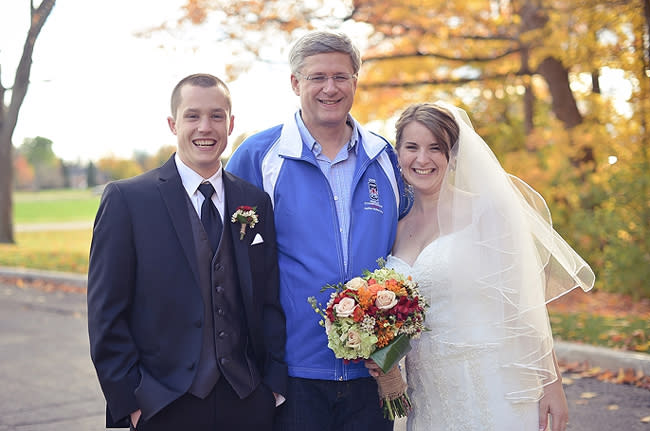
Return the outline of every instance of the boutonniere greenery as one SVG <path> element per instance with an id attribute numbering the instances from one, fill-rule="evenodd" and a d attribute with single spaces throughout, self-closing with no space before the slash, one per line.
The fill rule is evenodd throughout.
<path id="1" fill-rule="evenodd" d="M 246 231 L 246 227 L 254 228 L 258 221 L 258 216 L 255 211 L 256 211 L 256 207 L 244 206 L 239 206 L 233 214 L 231 218 L 231 222 L 235 223 L 239 222 L 241 224 L 240 233 L 240 241 L 244 238 Z"/>

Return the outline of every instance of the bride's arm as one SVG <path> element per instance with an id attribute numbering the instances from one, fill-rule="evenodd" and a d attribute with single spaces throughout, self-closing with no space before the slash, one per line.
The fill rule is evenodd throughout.
<path id="1" fill-rule="evenodd" d="M 556 357 L 553 351 L 553 359 L 558 380 L 544 387 L 544 395 L 540 401 L 539 430 L 546 430 L 548 425 L 548 417 L 551 416 L 551 431 L 565 431 L 568 420 L 568 405 L 562 383 L 561 373 L 558 366 Z"/>

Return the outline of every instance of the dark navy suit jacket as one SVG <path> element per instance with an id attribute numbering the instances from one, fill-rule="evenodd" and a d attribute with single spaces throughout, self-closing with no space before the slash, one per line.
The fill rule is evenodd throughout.
<path id="1" fill-rule="evenodd" d="M 203 307 L 187 197 L 172 156 L 163 166 L 133 178 L 109 183 L 106 187 L 95 219 L 88 275 L 88 320 L 91 356 L 107 403 L 107 427 L 128 426 L 125 421 L 131 412 L 140 409 L 146 419 L 188 391 L 195 375 L 202 342 Z M 265 383 L 274 393 L 286 394 L 287 367 L 284 361 L 285 319 L 278 297 L 278 267 L 272 204 L 267 194 L 245 181 L 224 171 L 225 206 L 224 227 L 232 229 L 235 258 L 244 308 L 241 312 L 245 317 L 256 361 Z M 241 205 L 256 206 L 259 222 L 254 228 L 248 228 L 243 239 L 239 240 L 240 224 L 230 222 L 231 215 Z M 251 245 L 257 233 L 262 237 L 262 243 Z"/>

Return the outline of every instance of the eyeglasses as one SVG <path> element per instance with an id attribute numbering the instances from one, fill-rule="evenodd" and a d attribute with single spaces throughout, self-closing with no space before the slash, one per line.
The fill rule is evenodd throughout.
<path id="1" fill-rule="evenodd" d="M 342 73 L 338 73 L 330 76 L 323 74 L 304 75 L 300 72 L 296 72 L 296 74 L 301 76 L 304 79 L 310 83 L 315 84 L 321 85 L 326 83 L 330 78 L 337 84 L 342 84 L 346 83 L 352 79 L 357 79 L 357 74 Z"/>

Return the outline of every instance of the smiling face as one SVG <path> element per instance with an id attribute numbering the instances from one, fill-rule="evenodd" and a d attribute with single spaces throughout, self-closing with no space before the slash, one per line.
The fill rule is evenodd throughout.
<path id="1" fill-rule="evenodd" d="M 448 160 L 441 144 L 430 130 L 419 121 L 411 121 L 402 130 L 400 140 L 397 146 L 397 151 L 402 174 L 406 182 L 413 186 L 415 192 L 422 194 L 437 194 L 440 190 L 447 167 Z"/>
<path id="2" fill-rule="evenodd" d="M 327 79 L 322 83 L 318 83 L 305 79 L 309 76 L 322 75 L 330 77 L 338 74 L 351 75 L 355 73 L 351 60 L 348 54 L 337 52 L 330 52 L 313 55 L 306 57 L 299 74 L 292 74 L 291 80 L 294 93 L 300 97 L 301 111 L 303 121 L 309 130 L 327 127 L 344 126 L 349 112 L 352 106 L 357 85 L 356 76 L 344 82 L 337 83 L 334 79 Z"/>
<path id="3" fill-rule="evenodd" d="M 175 112 L 175 117 L 168 117 L 168 123 L 171 130 L 177 137 L 178 149 L 178 155 L 185 164 L 204 178 L 208 178 L 215 174 L 221 165 L 220 158 L 228 143 L 228 137 L 233 130 L 234 118 L 230 113 L 230 106 L 228 98 L 221 86 L 204 87 L 186 84 L 180 89 L 180 101 Z"/>

